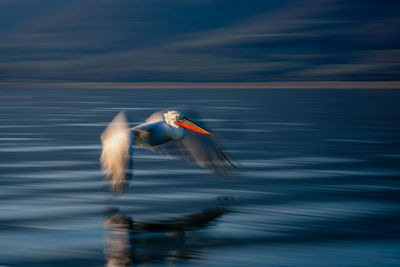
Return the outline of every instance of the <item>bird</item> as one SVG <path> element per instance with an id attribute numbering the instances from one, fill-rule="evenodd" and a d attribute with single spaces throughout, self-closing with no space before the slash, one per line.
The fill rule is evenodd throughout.
<path id="1" fill-rule="evenodd" d="M 106 179 L 110 180 L 110 187 L 113 192 L 121 192 L 128 186 L 127 177 L 132 175 L 133 163 L 133 154 L 135 146 L 143 147 L 151 151 L 161 154 L 167 155 L 181 159 L 185 161 L 195 163 L 221 176 L 230 176 L 238 169 L 237 165 L 232 158 L 225 150 L 212 131 L 208 130 L 200 120 L 196 121 L 188 118 L 183 112 L 172 109 L 165 109 L 154 113 L 147 118 L 145 122 L 134 127 L 129 127 L 124 111 L 119 112 L 106 128 L 101 136 L 102 148 L 102 152 L 100 158 L 101 166 L 105 174 Z M 190 112 L 194 118 L 199 118 L 194 111 Z"/>

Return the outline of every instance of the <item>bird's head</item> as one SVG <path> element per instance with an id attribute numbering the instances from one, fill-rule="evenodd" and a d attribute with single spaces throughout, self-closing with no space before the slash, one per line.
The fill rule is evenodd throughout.
<path id="1" fill-rule="evenodd" d="M 206 130 L 197 125 L 184 116 L 184 114 L 178 111 L 168 111 L 168 112 L 164 114 L 164 119 L 166 123 L 176 128 L 180 128 L 179 127 L 194 131 L 195 132 L 207 135 L 214 135 L 213 133 L 209 132 Z"/>

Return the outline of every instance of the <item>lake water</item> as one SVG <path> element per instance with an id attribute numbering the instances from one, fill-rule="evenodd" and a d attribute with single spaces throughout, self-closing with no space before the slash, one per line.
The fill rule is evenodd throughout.
<path id="1" fill-rule="evenodd" d="M 400 91 L 377 90 L 8 90 L 1 88 L 0 97 L 0 266 L 127 266 L 132 265 L 225 266 L 399 266 L 400 259 Z M 241 167 L 236 177 L 220 177 L 197 166 L 155 154 L 140 148 L 136 149 L 134 177 L 128 189 L 121 195 L 111 194 L 98 162 L 101 150 L 100 134 L 120 109 L 125 111 L 132 125 L 142 122 L 154 111 L 181 104 L 193 106 Z"/>

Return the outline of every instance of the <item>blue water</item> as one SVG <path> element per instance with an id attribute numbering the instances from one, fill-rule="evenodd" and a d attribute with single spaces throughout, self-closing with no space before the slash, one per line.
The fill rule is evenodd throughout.
<path id="1" fill-rule="evenodd" d="M 22 90 L 9 90 L 1 88 L 0 97 L 0 266 L 128 266 L 132 265 L 269 266 L 398 266 L 400 262 L 400 123 L 400 91 L 380 90 Z M 111 194 L 99 166 L 100 133 L 120 110 L 125 110 L 132 125 L 142 122 L 154 111 L 181 104 L 193 106 L 241 167 L 236 177 L 219 177 L 203 168 L 136 148 L 134 177 L 125 193 L 121 195 Z"/>

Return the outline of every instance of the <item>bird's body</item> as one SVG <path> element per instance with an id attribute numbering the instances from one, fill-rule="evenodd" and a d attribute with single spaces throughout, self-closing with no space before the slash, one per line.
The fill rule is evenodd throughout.
<path id="1" fill-rule="evenodd" d="M 135 145 L 144 147 L 160 145 L 171 140 L 181 140 L 185 135 L 185 131 L 181 128 L 176 128 L 169 125 L 163 121 L 148 123 L 144 123 L 132 128 L 131 129 L 134 137 L 134 141 Z"/>
<path id="2" fill-rule="evenodd" d="M 133 146 L 140 146 L 159 153 L 179 157 L 190 162 L 194 162 L 219 174 L 226 174 L 233 170 L 235 166 L 230 158 L 224 151 L 222 147 L 212 135 L 215 135 L 199 126 L 185 117 L 181 112 L 171 110 L 157 112 L 151 115 L 143 124 L 130 128 L 129 127 L 123 112 L 120 112 L 109 125 L 103 133 L 101 137 L 103 148 L 101 158 L 102 167 L 111 181 L 111 188 L 115 191 L 122 191 L 126 184 L 126 176 L 131 172 L 133 151 Z"/>

